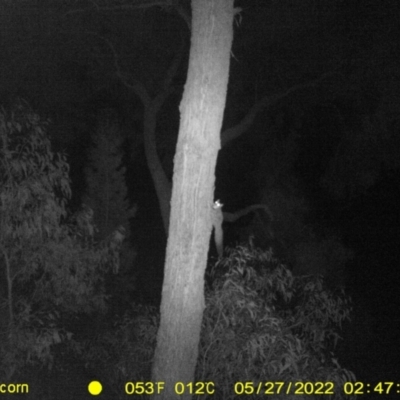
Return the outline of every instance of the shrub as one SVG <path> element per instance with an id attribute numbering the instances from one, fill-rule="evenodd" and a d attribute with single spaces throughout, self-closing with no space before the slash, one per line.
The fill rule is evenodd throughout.
<path id="1" fill-rule="evenodd" d="M 235 382 L 239 383 L 236 389 L 241 390 L 241 382 L 334 382 L 336 395 L 323 397 L 341 399 L 343 382 L 356 379 L 352 373 L 340 367 L 333 354 L 335 344 L 339 338 L 338 331 L 343 321 L 348 317 L 350 309 L 349 300 L 341 293 L 335 294 L 325 289 L 322 278 L 313 276 L 294 277 L 288 269 L 274 258 L 271 251 L 264 251 L 251 247 L 238 247 L 231 251 L 229 257 L 218 262 L 210 271 L 208 284 L 206 288 L 206 301 L 196 374 L 196 382 L 214 382 L 217 392 L 212 396 L 227 400 L 239 398 L 234 392 Z M 97 337 L 76 343 L 76 350 L 86 365 L 110 387 L 114 388 L 114 398 L 122 398 L 121 387 L 128 381 L 146 381 L 150 379 L 151 364 L 155 347 L 158 324 L 158 314 L 153 307 L 135 306 L 122 319 L 100 333 Z M 284 398 L 313 398 L 308 396 L 292 395 Z M 247 395 L 248 399 L 257 399 L 260 395 Z M 281 398 L 282 394 L 277 396 L 267 395 L 272 399 Z"/>
<path id="2" fill-rule="evenodd" d="M 95 339 L 91 338 L 78 342 L 71 341 L 70 345 L 75 346 L 74 352 L 80 357 L 87 368 L 109 386 L 114 392 L 114 398 L 124 398 L 122 389 L 127 381 L 151 381 L 151 364 L 156 342 L 156 338 L 159 321 L 159 317 L 154 307 L 138 305 L 134 305 L 129 312 L 116 321 L 107 329 L 99 333 Z"/>
<path id="3" fill-rule="evenodd" d="M 10 380 L 15 370 L 27 365 L 38 364 L 51 367 L 53 363 L 53 346 L 71 338 L 71 333 L 62 329 L 62 319 L 71 314 L 100 312 L 106 310 L 106 297 L 104 289 L 104 274 L 117 263 L 118 243 L 112 240 L 96 244 L 79 236 L 76 227 L 63 224 L 61 220 L 66 217 L 65 204 L 71 193 L 68 174 L 69 167 L 63 154 L 52 152 L 51 145 L 46 133 L 47 123 L 34 113 L 26 103 L 20 102 L 9 111 L 0 108 L 0 271 L 7 284 L 0 288 L 0 309 L 7 310 L 6 319 L 0 322 L 1 333 L 8 339 L 0 343 L 0 372 Z M 87 234 L 93 231 L 90 220 L 86 220 Z"/>
<path id="4" fill-rule="evenodd" d="M 355 376 L 352 373 L 341 368 L 332 353 L 339 336 L 337 331 L 350 312 L 349 301 L 343 294 L 335 295 L 324 288 L 322 277 L 313 276 L 293 277 L 290 271 L 273 257 L 272 251 L 263 251 L 250 247 L 238 247 L 230 252 L 229 257 L 218 262 L 210 272 L 211 283 L 206 292 L 206 308 L 204 316 L 200 347 L 200 353 L 196 373 L 198 381 L 213 381 L 219 389 L 218 397 L 226 400 L 239 398 L 233 394 L 234 382 L 261 382 L 265 381 L 296 382 L 335 382 L 336 399 L 341 398 L 342 384 Z M 255 395 L 247 398 L 259 398 Z"/>

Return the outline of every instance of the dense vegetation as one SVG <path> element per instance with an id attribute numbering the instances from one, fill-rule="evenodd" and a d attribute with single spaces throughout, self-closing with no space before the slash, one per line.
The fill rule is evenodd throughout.
<path id="1" fill-rule="evenodd" d="M 105 283 L 119 268 L 122 237 L 114 233 L 101 240 L 96 239 L 92 208 L 84 206 L 75 214 L 67 215 L 66 202 L 71 194 L 68 174 L 69 168 L 64 155 L 52 152 L 49 138 L 46 133 L 47 125 L 25 104 L 21 102 L 11 110 L 0 110 L 1 159 L 0 220 L 0 241 L 2 281 L 0 303 L 1 310 L 0 377 L 4 380 L 22 380 L 32 385 L 32 398 L 43 399 L 86 398 L 86 383 L 95 378 L 101 380 L 105 387 L 105 395 L 115 399 L 124 397 L 123 389 L 126 382 L 149 380 L 159 318 L 157 310 L 151 307 L 134 304 L 119 313 L 110 312 L 111 296 Z M 216 396 L 226 400 L 238 398 L 233 389 L 242 390 L 235 382 L 279 381 L 284 382 L 334 382 L 337 399 L 343 398 L 342 383 L 355 378 L 352 373 L 341 368 L 333 353 L 342 322 L 349 317 L 350 303 L 342 292 L 334 293 L 326 288 L 322 276 L 296 276 L 269 251 L 260 250 L 251 245 L 234 248 L 228 256 L 209 268 L 206 278 L 206 309 L 204 315 L 197 372 L 197 381 L 215 383 Z"/>

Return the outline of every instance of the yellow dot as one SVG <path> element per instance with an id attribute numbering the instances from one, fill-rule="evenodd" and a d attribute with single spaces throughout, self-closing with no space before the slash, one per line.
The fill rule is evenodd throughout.
<path id="1" fill-rule="evenodd" d="M 90 394 L 94 395 L 98 395 L 100 394 L 102 390 L 102 386 L 100 382 L 96 381 L 92 381 L 88 386 L 88 390 Z"/>

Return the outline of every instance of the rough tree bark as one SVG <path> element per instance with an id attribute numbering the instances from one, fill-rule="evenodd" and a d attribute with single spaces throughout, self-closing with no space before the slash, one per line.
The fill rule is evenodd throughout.
<path id="1" fill-rule="evenodd" d="M 231 47 L 233 34 L 234 0 L 192 0 L 192 33 L 188 75 L 180 107 L 181 117 L 179 134 L 174 163 L 174 172 L 169 231 L 161 307 L 161 318 L 152 373 L 152 382 L 165 381 L 165 390 L 156 398 L 167 399 L 190 399 L 191 395 L 187 386 L 185 395 L 179 397 L 174 390 L 177 382 L 188 383 L 193 382 L 198 353 L 198 347 L 204 307 L 204 277 L 212 225 L 211 216 L 213 203 L 216 161 L 220 145 L 220 135 L 226 99 Z"/>

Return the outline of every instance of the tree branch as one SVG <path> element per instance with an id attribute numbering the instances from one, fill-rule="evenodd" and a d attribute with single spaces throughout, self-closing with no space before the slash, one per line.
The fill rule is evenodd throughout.
<path id="1" fill-rule="evenodd" d="M 178 14 L 180 15 L 187 25 L 188 27 L 190 33 L 191 31 L 191 17 L 188 12 L 184 9 L 182 5 L 178 4 L 174 6 Z"/>
<path id="2" fill-rule="evenodd" d="M 126 4 L 111 6 L 99 6 L 99 4 L 94 1 L 90 1 L 93 5 L 97 12 L 124 11 L 131 10 L 146 9 L 151 7 L 158 6 L 165 7 L 172 6 L 172 0 L 131 0 L 130 4 Z M 78 9 L 70 10 L 63 15 L 67 16 L 80 13 L 90 12 L 94 9 L 90 8 L 80 8 Z"/>
<path id="3" fill-rule="evenodd" d="M 141 100 L 144 106 L 150 104 L 151 99 L 145 87 L 141 82 L 137 81 L 128 81 L 127 76 L 123 72 L 120 65 L 119 61 L 119 57 L 115 48 L 113 44 L 109 39 L 94 32 L 87 32 L 90 34 L 99 38 L 105 42 L 111 51 L 113 55 L 114 64 L 117 76 L 125 86 L 133 91 Z"/>
<path id="4" fill-rule="evenodd" d="M 223 217 L 224 221 L 230 222 L 234 222 L 238 219 L 248 214 L 249 213 L 258 209 L 263 209 L 266 213 L 270 219 L 270 221 L 273 221 L 273 217 L 272 213 L 269 208 L 266 204 L 256 204 L 247 207 L 234 213 L 224 212 L 223 213 Z"/>
<path id="5" fill-rule="evenodd" d="M 172 62 L 166 73 L 165 78 L 162 83 L 162 91 L 157 95 L 153 101 L 155 107 L 157 112 L 168 96 L 173 90 L 172 86 L 172 82 L 176 75 L 182 60 L 184 47 L 184 42 L 182 39 L 181 45 Z"/>
<path id="6" fill-rule="evenodd" d="M 236 125 L 232 127 L 225 130 L 221 135 L 221 147 L 240 136 L 249 129 L 258 113 L 265 108 L 269 107 L 277 102 L 282 99 L 289 96 L 291 94 L 304 88 L 315 86 L 327 77 L 332 75 L 335 73 L 327 73 L 316 79 L 312 81 L 306 83 L 293 86 L 289 89 L 282 93 L 278 93 L 274 95 L 268 95 L 264 96 L 261 100 L 254 104 L 245 117 Z"/>

